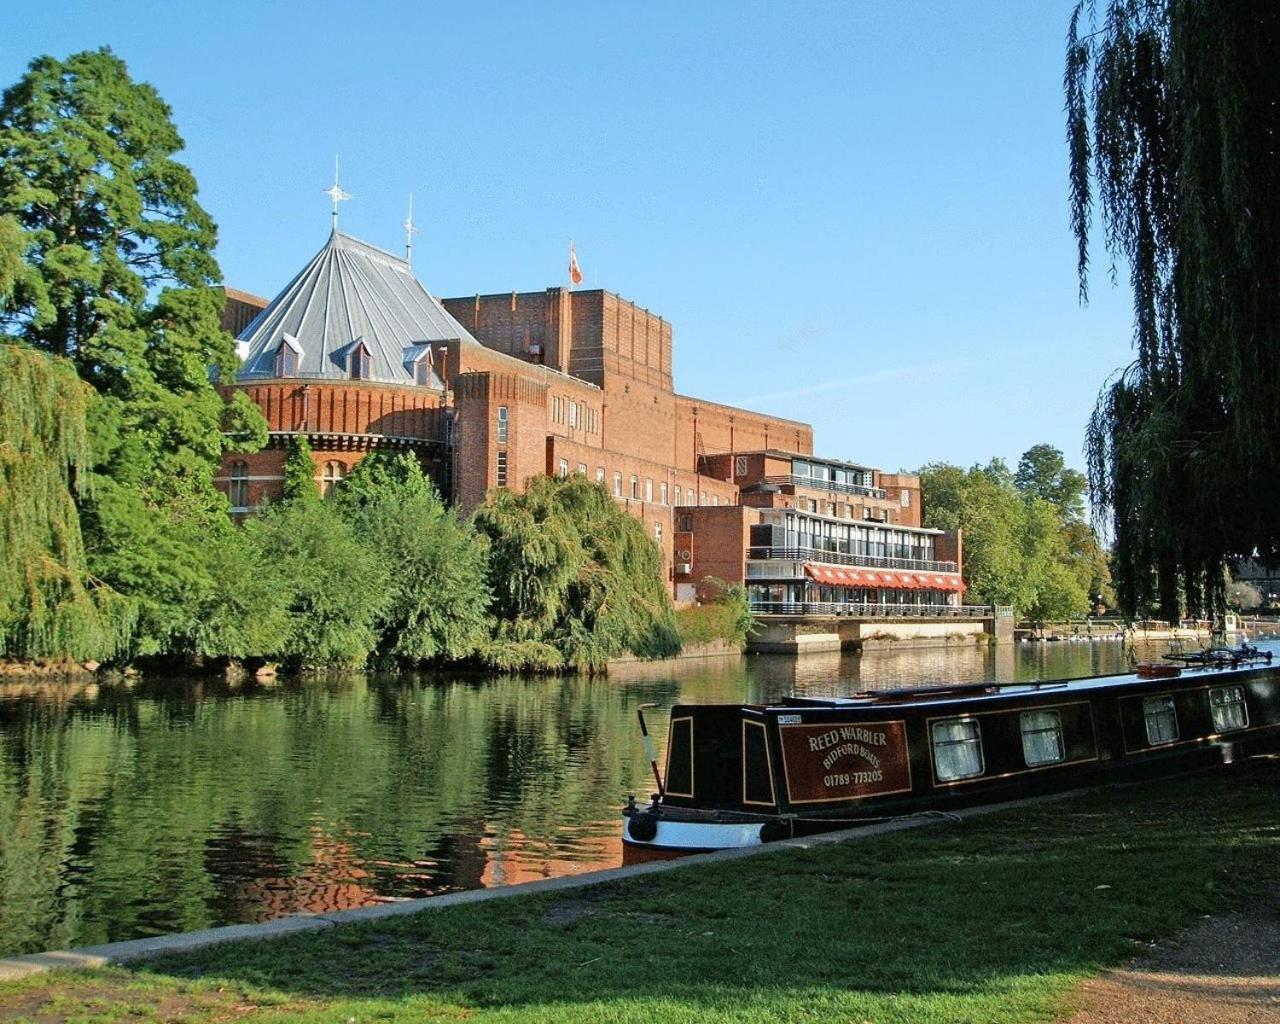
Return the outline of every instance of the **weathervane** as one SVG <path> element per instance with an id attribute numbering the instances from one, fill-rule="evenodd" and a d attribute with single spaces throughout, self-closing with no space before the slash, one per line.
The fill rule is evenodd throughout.
<path id="1" fill-rule="evenodd" d="M 402 225 L 406 233 L 406 262 L 411 266 L 412 262 L 413 240 L 413 235 L 421 232 L 413 223 L 413 193 L 409 193 L 409 199 L 408 216 L 406 220 Z"/>
<path id="2" fill-rule="evenodd" d="M 322 191 L 329 196 L 332 202 L 332 230 L 337 231 L 338 213 L 338 205 L 340 201 L 348 200 L 353 197 L 339 186 L 339 158 L 335 154 L 335 170 L 333 186 Z"/>

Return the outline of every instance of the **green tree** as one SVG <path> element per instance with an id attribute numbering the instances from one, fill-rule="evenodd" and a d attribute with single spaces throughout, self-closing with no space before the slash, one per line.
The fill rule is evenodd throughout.
<path id="1" fill-rule="evenodd" d="M 1150 603 L 1175 620 L 1184 602 L 1195 613 L 1223 610 L 1225 567 L 1234 557 L 1252 554 L 1273 562 L 1280 552 L 1280 404 L 1275 401 L 1280 371 L 1280 149 L 1275 142 L 1280 129 L 1280 7 L 1270 0 L 1109 0 L 1096 4 L 1080 0 L 1070 21 L 1065 76 L 1072 209 L 1082 299 L 1087 297 L 1091 237 L 1098 228 L 1112 265 L 1127 268 L 1133 292 L 1135 360 L 1103 388 L 1088 433 L 1088 467 L 1094 500 L 1112 519 L 1119 604 L 1129 614 Z"/>
<path id="2" fill-rule="evenodd" d="M 333 501 L 339 514 L 352 528 L 363 545 L 380 556 L 388 570 L 391 593 L 377 624 L 380 658 L 405 663 L 433 660 L 461 660 L 472 656 L 488 638 L 487 550 L 473 526 L 445 506 L 416 459 L 406 454 L 394 455 L 379 451 L 366 456 L 336 490 Z"/>
<path id="3" fill-rule="evenodd" d="M 0 656 L 27 659 L 66 657 L 104 659 L 117 655 L 126 645 L 136 612 L 132 604 L 89 575 L 73 493 L 85 485 L 89 451 L 86 415 L 94 395 L 65 360 L 54 359 L 24 347 L 0 344 Z"/>
<path id="4" fill-rule="evenodd" d="M 1047 444 L 1036 444 L 1021 456 L 1014 478 L 1015 484 L 1023 494 L 1041 498 L 1054 504 L 1064 521 L 1081 520 L 1085 519 L 1085 498 L 1087 491 L 1087 479 L 1083 473 L 1067 467 L 1061 450 Z"/>
<path id="5" fill-rule="evenodd" d="M 311 448 L 307 437 L 302 434 L 295 434 L 291 439 L 284 466 L 283 497 L 286 502 L 302 502 L 319 500 L 320 492 L 316 482 L 316 468 Z"/>
<path id="6" fill-rule="evenodd" d="M 386 562 L 360 540 L 349 524 L 338 515 L 332 502 L 308 501 L 280 502 L 251 517 L 243 528 L 253 548 L 247 564 L 269 570 L 284 598 L 283 628 L 271 653 L 297 667 L 362 667 L 378 644 L 377 624 L 388 604 L 392 586 Z M 231 625 L 238 620 L 230 614 Z"/>
<path id="7" fill-rule="evenodd" d="M 949 464 L 930 464 L 920 470 L 925 527 L 964 531 L 964 572 L 968 600 L 974 603 L 1011 605 L 1021 614 L 1037 620 L 1060 619 L 1087 612 L 1099 561 L 1106 562 L 1092 532 L 1082 520 L 1065 516 L 1060 503 L 1039 495 L 1024 472 L 1021 485 L 1001 460 L 997 460 L 965 470 Z M 1063 492 L 1055 487 L 1052 493 L 1059 498 Z"/>
<path id="8" fill-rule="evenodd" d="M 216 228 L 197 200 L 191 171 L 173 157 L 183 147 L 167 107 L 150 85 L 132 82 L 124 63 L 107 49 L 73 55 L 64 61 L 41 56 L 0 99 L 0 225 L 0 273 L 7 281 L 0 307 L 0 329 L 35 348 L 70 360 L 101 397 L 90 409 L 91 477 L 80 499 L 90 571 L 139 603 L 138 646 L 143 651 L 182 647 L 194 627 L 181 602 L 207 591 L 212 581 L 199 578 L 199 560 L 187 557 L 201 534 L 226 509 L 212 482 L 223 451 L 232 445 L 249 450 L 265 441 L 265 423 L 252 403 L 240 393 L 224 400 L 212 378 L 230 379 L 237 367 L 233 341 L 219 326 L 219 271 L 213 256 Z M 11 253 L 16 247 L 22 266 L 15 271 Z"/>
<path id="9" fill-rule="evenodd" d="M 628 651 L 644 657 L 666 656 L 679 651 L 679 637 L 669 596 L 662 578 L 661 554 L 641 523 L 626 514 L 601 487 L 578 477 L 563 479 L 544 477 L 533 479 L 523 496 L 499 489 L 475 513 L 476 527 L 490 542 L 489 582 L 494 598 L 492 609 L 496 623 L 488 660 L 499 667 L 512 667 L 523 663 L 542 668 L 570 667 L 586 671 L 601 669 L 609 659 Z"/>
<path id="10" fill-rule="evenodd" d="M 930 464 L 920 469 L 924 525 L 933 529 L 964 529 L 964 576 L 967 588 L 966 600 L 974 603 L 1025 606 L 1022 589 L 1023 556 L 1022 551 L 1023 501 L 1011 482 L 1006 467 L 997 460 L 985 467 L 975 466 L 968 470 L 945 464 Z"/>
<path id="11" fill-rule="evenodd" d="M 0 309 L 16 288 L 19 280 L 27 271 L 23 258 L 25 242 L 21 227 L 15 218 L 7 216 L 0 216 Z"/>
<path id="12" fill-rule="evenodd" d="M 187 647 L 195 656 L 243 659 L 252 657 L 277 658 L 285 654 L 293 624 L 290 614 L 291 601 L 296 598 L 293 582 L 283 577 L 281 566 L 267 558 L 262 548 L 263 531 L 238 527 L 227 518 L 205 537 L 205 542 L 194 554 L 208 583 L 194 599 Z"/>

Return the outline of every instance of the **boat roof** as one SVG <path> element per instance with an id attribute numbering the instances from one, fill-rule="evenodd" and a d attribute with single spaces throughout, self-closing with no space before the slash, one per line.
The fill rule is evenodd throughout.
<path id="1" fill-rule="evenodd" d="M 785 713 L 804 708 L 815 709 L 918 707 L 925 704 L 941 707 L 953 705 L 1002 700 L 1013 697 L 1052 693 L 1056 696 L 1065 693 L 1073 694 L 1128 687 L 1159 690 L 1175 686 L 1186 680 L 1202 678 L 1214 680 L 1232 678 L 1273 667 L 1268 663 L 1260 662 L 1231 668 L 1200 667 L 1183 668 L 1179 676 L 1148 677 L 1132 672 L 1083 678 L 1009 683 L 987 682 L 959 682 L 862 692 L 846 697 L 793 697 L 776 704 L 752 706 L 753 710 Z"/>

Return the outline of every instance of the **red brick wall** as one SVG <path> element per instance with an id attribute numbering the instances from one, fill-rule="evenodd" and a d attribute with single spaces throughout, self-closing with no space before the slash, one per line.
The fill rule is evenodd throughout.
<path id="1" fill-rule="evenodd" d="M 745 574 L 745 559 L 750 537 L 750 525 L 759 521 L 759 513 L 745 506 L 721 506 L 678 510 L 677 515 L 677 550 L 687 549 L 691 556 L 691 573 L 686 577 L 677 577 L 676 582 L 695 582 L 698 599 L 708 599 L 716 596 L 714 587 L 705 582 L 711 577 L 731 583 L 743 583 Z M 692 524 L 692 531 L 683 531 L 686 519 Z"/>
<path id="2" fill-rule="evenodd" d="M 221 328 L 237 338 L 252 321 L 269 303 L 267 299 L 248 293 L 224 287 L 225 303 L 220 315 Z"/>
<path id="3" fill-rule="evenodd" d="M 572 324 L 569 291 L 564 288 L 550 288 L 539 292 L 485 294 L 441 300 L 447 311 L 487 348 L 525 361 L 538 362 L 566 372 L 571 358 L 570 339 Z"/>
<path id="4" fill-rule="evenodd" d="M 217 488 L 225 494 L 229 493 L 232 467 L 237 461 L 246 463 L 248 471 L 248 508 L 254 508 L 266 502 L 279 500 L 283 493 L 284 467 L 287 456 L 286 440 L 276 439 L 271 446 L 258 452 L 245 455 L 232 454 L 224 457 L 221 468 L 214 481 Z M 314 478 L 319 488 L 323 484 L 326 466 L 332 462 L 341 467 L 340 475 L 345 478 L 368 451 L 362 450 L 321 450 L 311 452 L 315 467 Z"/>
<path id="5" fill-rule="evenodd" d="M 269 430 L 374 435 L 420 439 L 438 439 L 443 437 L 442 411 L 445 397 L 442 392 L 411 385 L 389 385 L 370 382 L 305 380 L 274 380 L 239 384 L 235 387 L 255 401 L 266 417 Z"/>
<path id="6" fill-rule="evenodd" d="M 894 521 L 903 525 L 918 527 L 922 525 L 922 511 L 920 481 L 918 476 L 909 474 L 892 474 L 880 473 L 879 478 L 879 485 L 886 490 L 888 504 L 896 511 L 898 517 Z M 908 497 L 908 503 L 904 506 L 901 499 L 905 493 Z"/>
<path id="7" fill-rule="evenodd" d="M 522 491 L 526 480 L 545 471 L 544 446 L 547 433 L 547 387 L 540 382 L 512 373 L 468 372 L 456 378 L 453 394 L 456 406 L 455 425 L 454 500 L 465 510 L 470 511 L 482 503 L 488 490 L 497 485 L 497 453 L 500 448 L 508 453 L 507 486 L 513 490 Z M 508 441 L 502 445 L 497 440 L 497 410 L 501 405 L 508 408 Z"/>
<path id="8" fill-rule="evenodd" d="M 678 394 L 675 398 L 677 464 L 692 468 L 695 455 L 707 456 L 740 451 L 755 451 L 772 448 L 812 455 L 813 447 L 812 427 L 806 424 L 684 396 Z"/>
<path id="9" fill-rule="evenodd" d="M 647 461 L 679 466 L 675 456 L 673 421 L 675 406 L 672 393 L 641 381 L 607 375 L 604 392 L 605 412 L 603 445 L 608 449 Z M 688 465 L 681 467 L 691 471 L 695 468 Z"/>
<path id="10" fill-rule="evenodd" d="M 962 567 L 963 559 L 963 536 L 961 530 L 947 532 L 935 537 L 935 559 L 939 561 L 953 561 Z"/>

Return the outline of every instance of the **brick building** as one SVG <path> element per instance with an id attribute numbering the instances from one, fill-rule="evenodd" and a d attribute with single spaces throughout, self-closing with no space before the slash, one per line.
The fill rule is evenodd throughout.
<path id="1" fill-rule="evenodd" d="M 237 334 L 244 364 L 234 386 L 256 400 L 267 418 L 271 442 L 257 455 L 228 457 L 219 480 L 237 516 L 280 494 L 288 442 L 299 433 L 310 439 L 321 489 L 329 490 L 373 447 L 413 451 L 447 496 L 469 512 L 496 486 L 520 490 L 533 476 L 582 474 L 602 485 L 642 523 L 661 548 L 669 582 L 680 599 L 706 592 L 708 575 L 750 584 L 755 601 L 890 601 L 894 604 L 955 601 L 960 538 L 920 529 L 919 479 L 813 457 L 812 428 L 807 424 L 681 395 L 673 388 L 671 323 L 610 291 L 562 288 L 436 299 L 418 282 L 407 261 L 335 230 L 324 246 L 272 302 L 228 289 L 223 325 Z M 909 577 L 843 579 L 821 568 L 843 565 L 891 559 L 916 568 L 947 563 L 935 582 Z"/>

